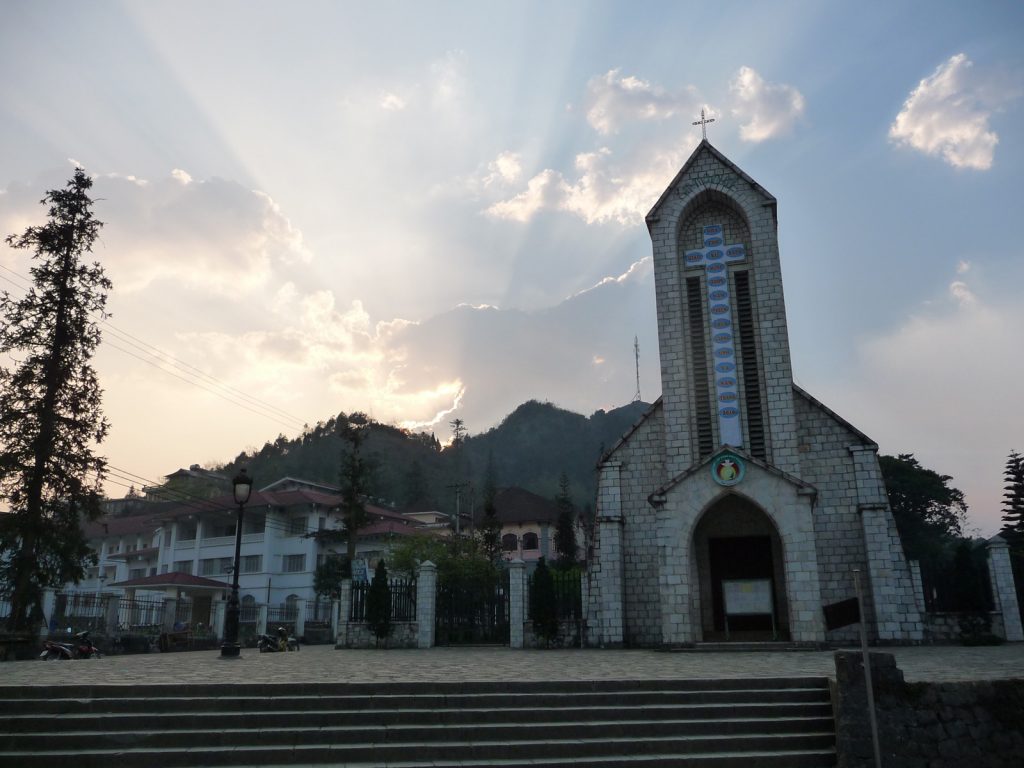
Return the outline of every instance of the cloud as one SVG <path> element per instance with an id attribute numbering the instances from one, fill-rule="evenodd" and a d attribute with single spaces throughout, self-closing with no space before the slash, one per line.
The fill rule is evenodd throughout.
<path id="1" fill-rule="evenodd" d="M 468 63 L 468 57 L 464 51 L 459 50 L 447 51 L 443 57 L 433 62 L 430 67 L 431 77 L 431 90 L 432 100 L 435 107 L 444 107 L 458 101 L 466 90 L 466 77 L 465 73 Z"/>
<path id="2" fill-rule="evenodd" d="M 628 121 L 661 121 L 669 119 L 680 113 L 692 112 L 700 105 L 696 90 L 693 86 L 687 86 L 680 94 L 667 93 L 665 89 L 633 76 L 623 76 L 620 69 L 612 69 L 603 75 L 592 78 L 587 85 L 585 108 L 588 122 L 599 134 L 606 135 L 616 133 Z"/>
<path id="3" fill-rule="evenodd" d="M 237 333 L 201 332 L 178 335 L 188 357 L 245 391 L 255 391 L 277 403 L 329 402 L 345 410 L 365 410 L 379 420 L 421 430 L 445 422 L 453 411 L 481 428 L 493 424 L 530 397 L 554 400 L 582 410 L 627 403 L 634 390 L 633 335 L 639 335 L 644 348 L 657 348 L 651 271 L 635 266 L 549 308 L 534 312 L 464 305 L 419 322 L 397 319 L 375 322 L 359 300 L 340 307 L 329 290 L 303 292 L 286 283 L 267 304 L 267 330 Z M 644 377 L 656 380 L 657 365 L 652 354 L 645 362 Z M 594 378 L 595 366 L 600 368 L 601 378 Z"/>
<path id="4" fill-rule="evenodd" d="M 742 140 L 754 143 L 788 134 L 804 111 L 805 99 L 797 89 L 789 85 L 766 82 L 754 69 L 744 66 L 739 69 L 729 86 L 732 99 L 732 114 L 741 122 L 740 135 Z"/>
<path id="5" fill-rule="evenodd" d="M 1017 382 L 1024 380 L 1024 358 L 1011 352 L 1020 348 L 1020 330 L 1024 325 L 1024 308 L 1014 301 L 985 301 L 960 280 L 949 286 L 949 298 L 931 303 L 897 327 L 859 343 L 854 374 L 835 384 L 836 408 L 880 443 L 882 453 L 913 452 L 928 467 L 954 476 L 953 484 L 966 492 L 973 520 L 991 534 L 998 528 L 1000 475 L 1005 456 L 1024 433 L 1024 411 L 1015 407 Z"/>
<path id="6" fill-rule="evenodd" d="M 393 92 L 381 92 L 379 103 L 380 108 L 386 111 L 401 111 L 405 109 L 407 105 L 407 101 Z"/>
<path id="7" fill-rule="evenodd" d="M 542 210 L 557 210 L 574 214 L 589 224 L 615 223 L 628 226 L 639 224 L 677 171 L 690 147 L 678 146 L 667 150 L 650 152 L 636 161 L 618 162 L 611 149 L 604 147 L 592 152 L 578 154 L 575 159 L 576 178 L 571 181 L 555 170 L 545 169 L 530 179 L 525 190 L 509 199 L 492 204 L 485 211 L 492 217 L 526 223 Z"/>
<path id="8" fill-rule="evenodd" d="M 166 176 L 152 181 L 115 173 L 95 176 L 92 193 L 95 215 L 105 223 L 95 250 L 120 294 L 138 293 L 156 282 L 168 281 L 200 294 L 241 298 L 270 281 L 275 269 L 286 269 L 311 259 L 301 233 L 282 212 L 277 203 L 268 194 L 219 178 L 196 180 L 183 169 L 174 169 Z M 0 196 L 0 222 L 7 231 L 20 231 L 29 223 L 39 223 L 46 211 L 38 204 L 39 188 L 62 186 L 62 182 L 45 181 L 37 185 L 10 185 L 8 195 Z"/>
<path id="9" fill-rule="evenodd" d="M 952 167 L 986 170 L 991 167 L 999 137 L 988 125 L 994 110 L 1013 95 L 998 90 L 974 72 L 972 63 L 965 54 L 959 53 L 940 65 L 933 74 L 921 81 L 908 97 L 889 130 L 889 138 L 898 145 L 911 147 L 927 155 L 940 156 Z"/>
<path id="10" fill-rule="evenodd" d="M 483 182 L 484 186 L 491 186 L 497 184 L 507 184 L 517 182 L 522 174 L 521 154 L 509 151 L 505 151 L 499 154 L 495 159 L 488 164 L 488 175 L 484 177 Z"/>

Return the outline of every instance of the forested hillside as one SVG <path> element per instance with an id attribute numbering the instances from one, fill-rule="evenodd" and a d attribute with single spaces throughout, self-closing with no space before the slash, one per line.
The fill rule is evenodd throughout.
<path id="1" fill-rule="evenodd" d="M 596 483 L 595 464 L 603 449 L 610 448 L 649 406 L 639 401 L 607 412 L 599 410 L 589 417 L 532 400 L 520 406 L 495 427 L 481 434 L 470 434 L 458 444 L 444 447 L 435 435 L 409 432 L 372 421 L 365 451 L 374 458 L 375 468 L 372 495 L 380 501 L 401 506 L 455 511 L 455 484 L 469 484 L 463 491 L 463 509 L 479 503 L 486 466 L 491 459 L 498 486 L 517 485 L 552 499 L 556 493 L 561 472 L 568 474 L 571 496 L 579 509 L 593 502 Z M 243 452 L 226 465 L 215 467 L 229 477 L 244 466 L 256 480 L 257 488 L 287 475 L 337 485 L 342 444 L 336 433 L 337 420 L 342 414 L 307 429 L 300 437 L 290 440 L 282 436 L 253 453 Z"/>

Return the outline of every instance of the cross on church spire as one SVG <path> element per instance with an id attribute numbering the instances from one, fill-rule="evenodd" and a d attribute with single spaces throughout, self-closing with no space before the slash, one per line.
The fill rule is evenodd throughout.
<path id="1" fill-rule="evenodd" d="M 715 118 L 705 119 L 705 110 L 703 107 L 701 110 L 701 119 L 692 123 L 693 126 L 700 125 L 702 130 L 702 139 L 706 141 L 706 125 L 710 123 L 715 121 Z"/>

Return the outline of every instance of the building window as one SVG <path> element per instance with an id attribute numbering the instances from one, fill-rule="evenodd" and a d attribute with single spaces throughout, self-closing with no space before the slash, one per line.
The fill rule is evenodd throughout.
<path id="1" fill-rule="evenodd" d="M 147 569 L 145 568 L 134 568 L 129 570 L 129 579 L 136 579 L 145 577 Z"/>
<path id="2" fill-rule="evenodd" d="M 169 566 L 166 564 L 164 564 L 160 566 L 162 575 L 163 574 L 167 574 L 169 570 Z"/>
<path id="3" fill-rule="evenodd" d="M 266 518 L 264 514 L 257 514 L 247 513 L 244 518 L 243 525 L 243 534 L 261 534 L 265 532 Z"/>
<path id="4" fill-rule="evenodd" d="M 523 547 L 524 551 L 531 550 L 536 550 L 539 548 L 538 537 L 536 533 L 532 532 L 528 532 L 523 535 Z"/>
<path id="5" fill-rule="evenodd" d="M 287 534 L 292 536 L 305 534 L 307 531 L 307 516 L 298 516 L 289 519 Z"/>
<path id="6" fill-rule="evenodd" d="M 286 555 L 283 559 L 283 572 L 288 573 L 301 572 L 305 570 L 305 554 L 297 554 L 295 555 Z"/>
<path id="7" fill-rule="evenodd" d="M 196 539 L 197 527 L 195 523 L 179 523 L 177 539 L 180 541 L 193 541 Z"/>
<path id="8" fill-rule="evenodd" d="M 191 575 L 193 571 L 193 561 L 189 560 L 183 561 L 175 561 L 173 564 L 173 572 L 183 573 Z"/>
<path id="9" fill-rule="evenodd" d="M 222 558 L 214 558 L 204 559 L 200 561 L 200 575 L 204 576 L 219 575 L 231 572 L 233 559 L 229 557 Z"/>
<path id="10" fill-rule="evenodd" d="M 515 552 L 518 548 L 518 541 L 515 534 L 506 534 L 502 536 L 501 542 L 502 550 L 506 552 Z"/>
<path id="11" fill-rule="evenodd" d="M 262 571 L 262 555 L 250 555 L 241 557 L 241 573 L 254 573 Z"/>
<path id="12" fill-rule="evenodd" d="M 236 533 L 235 522 L 234 520 L 226 522 L 219 520 L 214 521 L 209 521 L 204 523 L 204 538 L 211 538 L 234 537 Z"/>

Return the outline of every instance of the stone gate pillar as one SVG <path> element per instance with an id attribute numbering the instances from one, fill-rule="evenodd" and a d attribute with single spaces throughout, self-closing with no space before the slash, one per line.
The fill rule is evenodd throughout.
<path id="1" fill-rule="evenodd" d="M 437 566 L 430 561 L 425 561 L 419 566 L 417 578 L 416 610 L 417 622 L 417 648 L 430 648 L 434 646 L 435 639 Z"/>
<path id="2" fill-rule="evenodd" d="M 624 636 L 624 620 L 623 527 L 620 475 L 621 462 L 609 461 L 602 464 L 599 479 L 597 509 L 597 520 L 599 548 L 594 588 L 597 593 L 597 642 L 604 647 L 618 647 L 622 645 Z"/>
<path id="3" fill-rule="evenodd" d="M 1005 635 L 1005 639 L 1010 642 L 1024 641 L 1024 629 L 1021 622 L 1019 607 L 1008 544 L 1001 536 L 996 535 L 987 542 L 987 555 L 995 609 L 1002 612 Z"/>
<path id="4" fill-rule="evenodd" d="M 527 596 L 526 573 L 526 563 L 519 558 L 510 562 L 509 602 L 510 648 L 524 648 L 524 623 L 526 619 L 526 602 Z"/>

